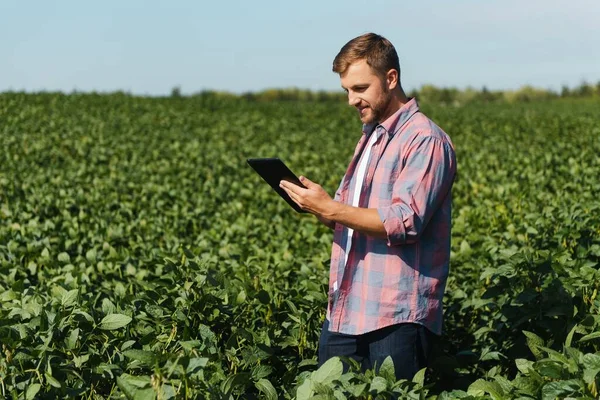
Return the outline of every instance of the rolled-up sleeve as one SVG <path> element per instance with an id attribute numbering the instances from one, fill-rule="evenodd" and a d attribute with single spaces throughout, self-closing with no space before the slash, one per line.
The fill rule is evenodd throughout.
<path id="1" fill-rule="evenodd" d="M 418 139 L 413 142 L 407 152 L 406 160 L 395 182 L 390 182 L 393 191 L 391 205 L 376 208 L 387 234 L 388 246 L 407 244 L 416 242 L 434 213 L 438 210 L 451 189 L 456 171 L 456 161 L 454 151 L 451 145 L 442 139 L 434 136 L 428 136 Z"/>

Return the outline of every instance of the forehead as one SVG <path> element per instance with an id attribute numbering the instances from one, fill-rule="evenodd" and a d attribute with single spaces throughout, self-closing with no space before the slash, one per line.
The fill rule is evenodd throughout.
<path id="1" fill-rule="evenodd" d="M 349 87 L 357 84 L 366 83 L 370 83 L 376 80 L 378 80 L 378 76 L 372 68 L 367 64 L 366 60 L 359 60 L 349 65 L 348 67 L 340 77 L 341 79 L 341 83 L 343 87 Z"/>

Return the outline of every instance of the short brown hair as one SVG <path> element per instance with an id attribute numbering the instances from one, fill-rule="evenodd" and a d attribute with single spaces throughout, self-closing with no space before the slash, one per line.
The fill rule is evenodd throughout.
<path id="1" fill-rule="evenodd" d="M 332 71 L 342 75 L 352 63 L 364 59 L 371 68 L 377 73 L 383 76 L 391 69 L 397 70 L 400 76 L 399 59 L 396 50 L 390 41 L 383 37 L 374 33 L 367 33 L 353 39 L 344 45 L 333 61 Z"/>

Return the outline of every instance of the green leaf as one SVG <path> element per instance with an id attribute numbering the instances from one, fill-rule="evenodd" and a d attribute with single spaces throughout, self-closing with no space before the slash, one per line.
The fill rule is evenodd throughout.
<path id="1" fill-rule="evenodd" d="M 120 380 L 130 386 L 137 388 L 146 388 L 151 386 L 151 378 L 147 376 L 130 375 L 126 373 L 124 373 L 116 380 Z"/>
<path id="2" fill-rule="evenodd" d="M 378 394 L 386 391 L 388 387 L 388 381 L 384 378 L 380 376 L 375 376 L 372 380 L 370 385 L 369 392 L 374 392 Z"/>
<path id="3" fill-rule="evenodd" d="M 8 290 L 1 293 L 0 294 L 0 302 L 5 302 L 18 299 L 19 297 L 17 293 L 15 291 L 11 290 Z"/>
<path id="4" fill-rule="evenodd" d="M 191 352 L 198 348 L 202 347 L 202 342 L 198 340 L 193 340 L 189 341 L 180 341 L 179 344 L 185 350 L 189 352 Z"/>
<path id="5" fill-rule="evenodd" d="M 144 365 L 149 366 L 153 366 L 157 363 L 158 358 L 153 352 L 135 349 L 131 349 L 123 352 L 123 355 L 133 361 L 137 361 Z"/>
<path id="6" fill-rule="evenodd" d="M 217 339 L 215 333 L 207 326 L 203 324 L 200 324 L 197 329 L 198 329 L 198 332 L 202 338 L 203 339 L 207 342 L 210 343 L 216 343 Z"/>
<path id="7" fill-rule="evenodd" d="M 334 391 L 334 396 L 336 400 L 348 400 L 348 399 L 344 394 L 342 390 L 338 389 L 337 389 L 335 390 Z"/>
<path id="8" fill-rule="evenodd" d="M 156 398 L 156 394 L 154 390 L 151 386 L 150 378 L 145 376 L 133 376 L 125 373 L 118 377 L 117 378 L 117 385 L 123 392 L 128 399 L 133 400 L 153 400 Z"/>
<path id="9" fill-rule="evenodd" d="M 157 399 L 156 391 L 152 388 L 148 388 L 146 389 L 136 389 L 134 395 L 132 399 L 135 400 L 153 400 Z"/>
<path id="10" fill-rule="evenodd" d="M 91 323 L 95 322 L 94 321 L 93 317 L 88 313 L 84 311 L 79 310 L 75 310 L 74 313 L 75 314 L 83 316 L 85 320 Z"/>
<path id="11" fill-rule="evenodd" d="M 159 306 L 155 305 L 147 305 L 145 308 L 147 313 L 154 318 L 159 319 L 163 317 L 164 313 L 163 308 Z"/>
<path id="12" fill-rule="evenodd" d="M 511 383 L 513 387 L 517 389 L 520 393 L 524 395 L 528 395 L 534 398 L 538 397 L 537 394 L 539 390 L 542 380 L 541 376 L 539 381 L 532 377 L 527 376 L 517 376 Z"/>
<path id="13" fill-rule="evenodd" d="M 600 338 L 600 331 L 596 331 L 584 336 L 578 340 L 582 342 L 584 341 L 588 341 L 593 339 Z"/>
<path id="14" fill-rule="evenodd" d="M 526 336 L 526 340 L 529 348 L 536 358 L 536 359 L 540 359 L 543 355 L 543 354 L 539 349 L 539 347 L 544 346 L 544 341 L 540 337 L 533 333 L 528 331 L 522 331 L 525 336 Z"/>
<path id="15" fill-rule="evenodd" d="M 314 392 L 312 389 L 312 381 L 310 377 L 306 379 L 302 382 L 302 384 L 297 388 L 296 395 L 296 400 L 308 400 L 313 396 Z"/>
<path id="16" fill-rule="evenodd" d="M 195 357 L 189 359 L 188 365 L 186 369 L 186 373 L 191 374 L 196 373 L 207 365 L 209 359 L 204 357 Z"/>
<path id="17" fill-rule="evenodd" d="M 342 374 L 343 370 L 343 366 L 342 362 L 339 357 L 332 357 L 325 362 L 318 370 L 313 372 L 312 377 L 312 381 L 320 383 L 328 383 L 335 379 L 338 379 Z"/>
<path id="18" fill-rule="evenodd" d="M 228 395 L 229 395 L 236 389 L 245 388 L 250 380 L 250 374 L 246 373 L 236 373 L 238 374 L 233 374 L 227 377 L 221 384 L 221 391 Z"/>
<path id="19" fill-rule="evenodd" d="M 382 363 L 379 369 L 378 373 L 387 380 L 391 382 L 395 382 L 396 381 L 394 364 L 392 359 L 391 356 L 387 356 Z"/>
<path id="20" fill-rule="evenodd" d="M 297 308 L 293 302 L 288 299 L 284 300 L 290 309 L 290 312 L 295 315 L 296 314 L 300 313 L 299 312 Z"/>
<path id="21" fill-rule="evenodd" d="M 256 388 L 262 393 L 267 400 L 277 400 L 278 398 L 277 392 L 269 380 L 262 378 L 264 379 L 261 379 L 255 383 Z"/>
<path id="22" fill-rule="evenodd" d="M 77 301 L 78 293 L 78 289 L 74 289 L 66 292 L 62 295 L 61 301 L 61 305 L 64 307 L 69 307 L 75 305 Z"/>
<path id="23" fill-rule="evenodd" d="M 236 304 L 238 305 L 242 304 L 246 301 L 247 297 L 246 293 L 244 289 L 241 289 L 238 293 L 236 297 Z"/>
<path id="24" fill-rule="evenodd" d="M 195 259 L 197 257 L 189 249 L 184 247 L 182 249 L 186 257 L 191 260 Z"/>
<path id="25" fill-rule="evenodd" d="M 89 262 L 93 264 L 94 263 L 97 261 L 97 252 L 95 248 L 92 248 L 86 252 L 86 258 Z"/>
<path id="26" fill-rule="evenodd" d="M 65 252 L 60 252 L 57 258 L 59 262 L 65 263 L 65 264 L 70 262 L 70 258 L 69 254 Z"/>
<path id="27" fill-rule="evenodd" d="M 460 253 L 470 254 L 471 252 L 471 248 L 469 244 L 466 240 L 462 240 L 460 246 Z"/>
<path id="28" fill-rule="evenodd" d="M 600 355 L 590 353 L 583 355 L 582 360 L 584 368 L 584 375 L 583 377 L 585 382 L 589 385 L 593 383 L 597 375 L 600 371 Z"/>
<path id="29" fill-rule="evenodd" d="M 177 394 L 175 390 L 172 385 L 163 384 L 160 388 L 160 393 L 158 397 L 161 400 L 168 400 L 174 398 Z"/>
<path id="30" fill-rule="evenodd" d="M 28 386 L 25 395 L 25 399 L 28 400 L 33 400 L 39 391 L 41 387 L 41 384 L 37 383 Z"/>
<path id="31" fill-rule="evenodd" d="M 504 394 L 499 384 L 495 382 L 490 382 L 483 379 L 478 379 L 469 386 L 467 393 L 472 396 L 482 396 L 486 394 L 490 395 L 492 399 L 497 400 L 502 399 Z"/>
<path id="32" fill-rule="evenodd" d="M 262 365 L 257 365 L 253 368 L 251 373 L 252 377 L 253 380 L 256 381 L 262 378 L 266 378 L 273 373 L 273 368 L 267 365 L 261 364 Z"/>
<path id="33" fill-rule="evenodd" d="M 67 293 L 67 290 L 61 286 L 55 285 L 56 286 L 52 286 L 51 293 L 52 291 L 52 296 L 57 299 L 62 301 L 63 296 Z"/>
<path id="34" fill-rule="evenodd" d="M 326 384 L 313 381 L 312 383 L 313 389 L 315 392 L 316 396 L 312 397 L 311 396 L 311 400 L 321 399 L 322 400 L 335 400 L 333 396 L 333 386 L 329 383 Z"/>
<path id="35" fill-rule="evenodd" d="M 298 363 L 298 367 L 310 366 L 314 366 L 318 365 L 318 361 L 314 359 L 305 359 L 301 361 Z"/>
<path id="36" fill-rule="evenodd" d="M 103 330 L 113 330 L 122 328 L 129 324 L 132 320 L 132 318 L 126 315 L 120 314 L 109 314 L 104 317 L 100 323 L 99 327 Z"/>
<path id="37" fill-rule="evenodd" d="M 61 388 L 61 386 L 60 382 L 47 372 L 43 375 L 45 376 L 47 382 L 52 386 L 56 388 Z"/>
<path id="38" fill-rule="evenodd" d="M 503 356 L 500 352 L 494 351 L 490 351 L 489 348 L 485 348 L 482 353 L 480 357 L 480 361 L 499 360 Z"/>
<path id="39" fill-rule="evenodd" d="M 113 371 L 117 371 L 120 369 L 119 366 L 102 362 L 101 363 L 96 365 L 93 369 L 94 373 L 103 375 L 108 374 L 112 380 L 114 378 L 114 374 Z"/>
<path id="40" fill-rule="evenodd" d="M 562 366 L 555 362 L 551 361 L 540 361 L 535 363 L 535 370 L 541 375 L 553 379 L 559 379 L 563 378 L 563 374 L 564 370 L 563 370 Z"/>
<path id="41" fill-rule="evenodd" d="M 105 315 L 114 314 L 116 310 L 116 309 L 115 305 L 111 302 L 111 300 L 107 298 L 104 298 L 102 301 L 102 311 Z"/>
<path id="42" fill-rule="evenodd" d="M 565 346 L 567 347 L 571 347 L 573 336 L 579 326 L 576 324 L 575 324 L 568 334 L 566 339 L 565 342 Z"/>
<path id="43" fill-rule="evenodd" d="M 77 340 L 79 337 L 80 328 L 77 328 L 73 330 L 72 330 L 69 335 L 65 340 L 66 347 L 69 351 L 75 348 Z"/>
<path id="44" fill-rule="evenodd" d="M 589 353 L 583 355 L 583 364 L 585 368 L 594 369 L 600 369 L 600 355 Z"/>
<path id="45" fill-rule="evenodd" d="M 423 386 L 425 381 L 425 376 L 427 368 L 423 368 L 416 373 L 415 374 L 412 380 L 415 383 L 421 386 Z"/>
<path id="46" fill-rule="evenodd" d="M 511 393 L 513 386 L 510 381 L 506 378 L 500 375 L 497 375 L 493 377 L 497 384 L 501 387 L 503 393 L 507 395 Z"/>
<path id="47" fill-rule="evenodd" d="M 366 396 L 365 390 L 367 389 L 368 384 L 366 383 L 356 383 L 358 384 L 353 384 L 345 385 L 346 390 L 355 398 L 358 398 L 362 396 Z"/>
<path id="48" fill-rule="evenodd" d="M 570 380 L 550 382 L 544 385 L 542 389 L 542 400 L 553 400 L 557 398 L 563 398 L 567 397 L 574 396 L 581 393 L 585 389 L 581 385 L 579 380 L 575 379 Z"/>
<path id="49" fill-rule="evenodd" d="M 126 341 L 121 345 L 120 350 L 122 351 L 126 350 L 134 344 L 137 342 L 134 340 L 129 340 L 127 341 Z"/>
<path id="50" fill-rule="evenodd" d="M 44 248 L 41 253 L 41 258 L 45 260 L 49 259 L 49 255 L 50 256 L 48 248 Z"/>
<path id="51" fill-rule="evenodd" d="M 89 359 L 90 355 L 89 354 L 85 354 L 83 355 L 74 357 L 73 360 L 76 368 L 81 368 Z"/>

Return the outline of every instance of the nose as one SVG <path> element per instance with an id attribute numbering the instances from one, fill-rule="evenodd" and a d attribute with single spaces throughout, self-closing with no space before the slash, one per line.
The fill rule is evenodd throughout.
<path id="1" fill-rule="evenodd" d="M 353 92 L 348 92 L 348 104 L 351 106 L 357 106 L 360 102 L 360 100 L 356 94 L 351 93 Z"/>

